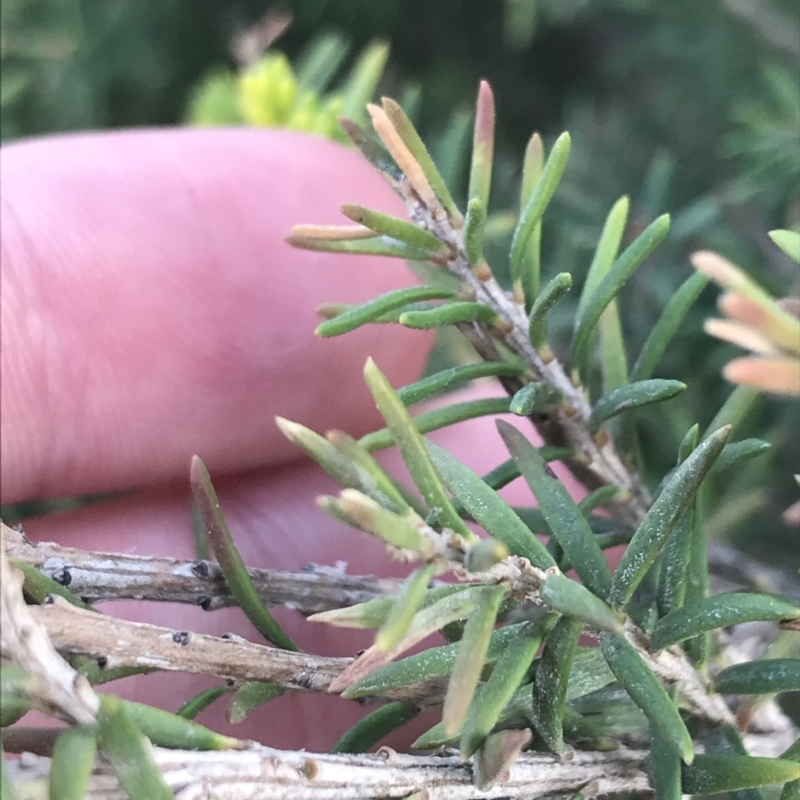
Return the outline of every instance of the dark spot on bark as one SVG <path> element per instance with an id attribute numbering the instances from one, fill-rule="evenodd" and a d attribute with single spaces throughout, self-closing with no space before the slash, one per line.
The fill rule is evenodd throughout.
<path id="1" fill-rule="evenodd" d="M 189 644 L 189 633 L 185 631 L 173 632 L 172 638 L 175 643 L 180 645 L 185 646 Z"/>
<path id="2" fill-rule="evenodd" d="M 205 578 L 209 577 L 210 573 L 209 564 L 205 561 L 201 560 L 193 563 L 191 568 L 194 575 L 199 578 Z"/>

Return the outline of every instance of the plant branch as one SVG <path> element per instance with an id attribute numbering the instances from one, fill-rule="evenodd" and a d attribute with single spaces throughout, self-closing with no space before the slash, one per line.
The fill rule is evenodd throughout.
<path id="1" fill-rule="evenodd" d="M 408 756 L 383 747 L 377 754 L 316 754 L 283 751 L 255 745 L 244 751 L 210 752 L 179 751 L 154 748 L 154 758 L 169 786 L 180 800 L 345 800 L 371 800 L 412 797 L 428 800 L 471 800 L 499 798 L 506 800 L 569 796 L 585 788 L 585 796 L 651 791 L 645 767 L 647 751 L 621 748 L 612 752 L 573 752 L 566 759 L 539 753 L 524 753 L 508 768 L 506 776 L 486 792 L 473 785 L 472 765 L 461 763 L 458 755 L 430 756 Z M 106 765 L 98 762 L 86 794 L 86 800 L 123 800 L 127 797 Z M 49 759 L 30 755 L 8 766 L 15 783 L 28 783 L 45 778 L 49 771 Z"/>

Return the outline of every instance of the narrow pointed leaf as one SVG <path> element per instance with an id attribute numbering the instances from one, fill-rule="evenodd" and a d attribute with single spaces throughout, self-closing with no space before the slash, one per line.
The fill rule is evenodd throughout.
<path id="1" fill-rule="evenodd" d="M 332 753 L 362 753 L 367 751 L 381 739 L 408 722 L 416 715 L 413 709 L 401 702 L 392 702 L 384 705 L 368 714 L 357 722 L 341 736 L 332 749 Z"/>
<path id="2" fill-rule="evenodd" d="M 367 450 L 360 445 L 358 441 L 345 432 L 336 430 L 326 432 L 326 439 L 359 470 L 363 491 L 368 481 L 363 476 L 372 481 L 378 492 L 390 501 L 391 508 L 399 512 L 406 512 L 412 507 L 407 496 L 383 469 Z M 418 500 L 415 509 L 420 515 L 426 513 L 421 503 Z M 380 494 L 372 498 L 378 500 Z"/>
<path id="3" fill-rule="evenodd" d="M 382 98 L 383 109 L 397 132 L 420 167 L 432 189 L 444 208 L 453 219 L 460 220 L 461 216 L 445 183 L 438 171 L 422 140 L 413 125 L 399 105 L 389 98 Z"/>
<path id="4" fill-rule="evenodd" d="M 509 398 L 492 397 L 459 403 L 429 411 L 409 418 L 411 424 L 418 435 L 428 433 L 456 423 L 483 416 L 505 413 L 509 411 Z M 389 427 L 366 435 L 359 440 L 361 444 L 371 452 L 388 447 L 395 443 L 400 447 L 390 423 Z M 411 472 L 418 487 L 424 496 L 422 488 L 417 482 L 417 477 Z"/>
<path id="5" fill-rule="evenodd" d="M 627 384 L 607 394 L 596 403 L 592 411 L 590 425 L 595 432 L 601 424 L 611 418 L 630 409 L 636 408 L 671 399 L 681 393 L 688 387 L 681 381 L 657 379 L 650 380 Z"/>
<path id="6" fill-rule="evenodd" d="M 512 285 L 515 297 L 519 302 L 524 300 L 526 310 L 530 313 L 533 305 L 539 296 L 541 277 L 541 233 L 542 227 L 541 220 L 534 225 L 523 252 L 517 271 L 512 272 Z M 544 161 L 544 146 L 539 133 L 534 133 L 529 140 L 524 156 L 520 200 L 519 208 L 521 212 L 525 209 L 541 177 Z"/>
<path id="7" fill-rule="evenodd" d="M 677 709 L 661 684 L 639 654 L 622 634 L 602 634 L 600 638 L 602 651 L 610 669 L 634 702 L 646 715 L 653 730 L 675 749 L 685 763 L 691 763 L 694 756 L 694 749 L 692 739 Z"/>
<path id="8" fill-rule="evenodd" d="M 238 749 L 244 744 L 239 740 L 219 734 L 182 716 L 176 715 L 159 708 L 132 701 L 120 700 L 121 705 L 128 717 L 154 745 L 175 749 L 198 750 L 204 751 Z M 111 695 L 101 695 L 101 704 L 105 702 Z"/>
<path id="9" fill-rule="evenodd" d="M 669 300 L 657 322 L 650 332 L 640 352 L 630 376 L 631 382 L 645 380 L 650 378 L 670 343 L 680 327 L 688 311 L 708 283 L 708 278 L 701 273 L 693 273 L 678 289 Z"/>
<path id="10" fill-rule="evenodd" d="M 97 746 L 97 728 L 93 725 L 75 727 L 65 731 L 58 736 L 53 751 L 49 779 L 49 800 L 83 800 L 94 765 Z"/>
<path id="11" fill-rule="evenodd" d="M 402 640 L 408 631 L 412 619 L 418 610 L 429 583 L 435 572 L 436 566 L 431 564 L 413 571 L 403 584 L 396 598 L 386 621 L 380 628 L 376 637 L 376 645 L 379 649 L 388 651 Z"/>
<path id="12" fill-rule="evenodd" d="M 621 632 L 623 625 L 623 617 L 612 609 L 601 599 L 584 586 L 560 574 L 556 573 L 548 576 L 541 586 L 540 593 L 542 601 L 555 611 L 578 619 L 595 629 L 609 631 L 615 633 Z"/>
<path id="13" fill-rule="evenodd" d="M 706 755 L 726 755 L 745 756 L 749 755 L 736 728 L 732 725 L 726 724 L 713 729 L 703 740 Z M 757 788 L 750 788 L 729 792 L 730 800 L 764 800 L 764 794 Z"/>
<path id="14" fill-rule="evenodd" d="M 287 243 L 299 249 L 324 252 L 364 255 L 371 255 L 401 258 L 407 260 L 426 261 L 437 256 L 437 251 L 410 245 L 405 242 L 386 236 L 375 236 L 370 238 L 343 240 L 314 238 L 292 234 L 286 238 Z"/>
<path id="15" fill-rule="evenodd" d="M 476 198 L 482 203 L 484 207 L 488 207 L 491 182 L 494 147 L 495 107 L 493 94 L 490 86 L 487 81 L 481 80 L 479 87 L 475 118 L 472 157 L 468 195 L 470 200 Z"/>
<path id="16" fill-rule="evenodd" d="M 192 720 L 199 714 L 207 708 L 218 699 L 231 691 L 231 687 L 227 685 L 223 685 L 205 690 L 199 693 L 183 704 L 174 714 L 188 720 Z"/>
<path id="17" fill-rule="evenodd" d="M 346 518 L 353 520 L 359 528 L 374 534 L 392 546 L 418 552 L 426 557 L 432 554 L 432 543 L 422 535 L 417 524 L 421 521 L 413 511 L 402 516 L 386 509 L 367 496 L 355 490 L 346 489 L 341 492 L 338 502 L 339 508 Z"/>
<path id="18" fill-rule="evenodd" d="M 655 651 L 692 637 L 715 629 L 752 621 L 782 621 L 800 618 L 800 608 L 790 601 L 770 595 L 753 593 L 736 592 L 712 596 L 675 609 L 658 621 L 651 635 L 650 647 Z"/>
<path id="19" fill-rule="evenodd" d="M 694 504 L 691 504 L 682 517 L 668 538 L 664 547 L 661 567 L 658 579 L 658 590 L 657 603 L 659 615 L 663 616 L 683 605 L 685 598 L 688 575 L 688 567 L 691 554 L 691 542 L 694 523 Z"/>
<path id="20" fill-rule="evenodd" d="M 355 122 L 345 116 L 341 116 L 338 121 L 343 130 L 356 147 L 373 167 L 385 174 L 396 183 L 402 179 L 402 173 L 393 160 L 390 154 L 382 145 L 377 142 L 362 128 Z M 363 110 L 359 107 L 359 114 Z"/>
<path id="21" fill-rule="evenodd" d="M 563 400 L 563 395 L 560 390 L 551 384 L 541 381 L 526 384 L 514 394 L 511 400 L 509 410 L 513 413 L 520 416 L 528 416 L 535 413 L 543 413 L 549 409 L 558 406 Z"/>
<path id="22" fill-rule="evenodd" d="M 585 516 L 589 515 L 598 508 L 602 508 L 614 499 L 624 493 L 620 487 L 612 485 L 606 485 L 597 488 L 585 497 L 578 503 L 578 507 L 581 513 Z"/>
<path id="23" fill-rule="evenodd" d="M 320 94 L 325 91 L 348 53 L 349 45 L 341 35 L 336 33 L 328 33 L 315 38 L 301 53 L 295 63 L 295 72 L 298 85 Z"/>
<path id="24" fill-rule="evenodd" d="M 527 253 L 527 246 L 536 226 L 541 219 L 554 194 L 566 166 L 572 142 L 567 132 L 558 137 L 544 166 L 538 181 L 522 211 L 512 239 L 510 255 L 510 265 L 512 280 L 521 274 L 521 268 Z M 536 297 L 525 297 L 530 304 Z"/>
<path id="25" fill-rule="evenodd" d="M 622 196 L 613 205 L 607 216 L 591 262 L 581 294 L 578 306 L 579 317 L 585 312 L 594 293 L 611 268 L 618 254 L 626 226 L 630 204 L 628 196 Z"/>
<path id="26" fill-rule="evenodd" d="M 309 621 L 320 622 L 340 627 L 363 629 L 376 629 L 381 627 L 386 621 L 394 603 L 394 597 L 384 597 L 371 600 L 351 606 L 317 613 L 308 617 Z M 459 584 L 440 585 L 426 591 L 419 608 L 424 608 L 447 596 L 464 590 L 464 586 Z"/>
<path id="27" fill-rule="evenodd" d="M 304 426 L 277 416 L 276 424 L 284 435 L 314 460 L 344 489 L 357 489 L 381 505 L 401 511 L 408 510 L 408 504 L 401 498 L 398 503 L 397 491 L 386 488 L 387 478 L 379 483 L 375 467 L 362 466 L 365 459 L 350 452 L 344 452 L 343 447 L 337 447 L 335 443 Z"/>
<path id="28" fill-rule="evenodd" d="M 539 348 L 546 343 L 547 333 L 547 316 L 553 307 L 571 288 L 573 283 L 572 276 L 566 271 L 558 274 L 549 281 L 531 304 L 529 313 L 530 339 L 531 343 L 535 348 Z"/>
<path id="29" fill-rule="evenodd" d="M 405 638 L 389 651 L 380 650 L 374 645 L 357 658 L 330 685 L 328 692 L 341 692 L 354 683 L 382 667 L 438 629 L 451 622 L 469 617 L 476 607 L 486 587 L 472 586 L 445 597 L 419 611 L 413 619 Z"/>
<path id="30" fill-rule="evenodd" d="M 430 329 L 460 322 L 479 322 L 490 326 L 498 323 L 501 319 L 497 313 L 487 306 L 476 302 L 451 302 L 430 310 L 414 311 L 407 311 L 400 315 L 399 322 L 403 326 L 415 329 Z"/>
<path id="31" fill-rule="evenodd" d="M 175 800 L 175 796 L 165 781 L 159 769 L 153 760 L 151 747 L 144 735 L 130 717 L 122 701 L 113 696 L 103 696 L 101 700 L 101 710 L 98 716 L 99 742 L 102 751 L 110 763 L 120 783 L 131 800 Z"/>
<path id="32" fill-rule="evenodd" d="M 509 451 L 534 494 L 553 535 L 566 553 L 585 586 L 600 597 L 607 597 L 611 586 L 612 575 L 601 549 L 583 514 L 562 483 L 548 474 L 546 465 L 538 451 L 520 431 L 502 420 L 498 420 L 497 427 Z"/>
<path id="33" fill-rule="evenodd" d="M 381 695 L 387 691 L 430 679 L 443 677 L 451 674 L 461 641 L 434 647 L 389 664 L 355 683 L 342 693 L 343 698 L 354 699 L 371 695 Z M 518 635 L 522 627 L 531 624 L 526 622 L 508 625 L 492 632 L 483 664 L 494 663 Z"/>
<path id="34" fill-rule="evenodd" d="M 508 730 L 501 731 L 488 737 L 475 758 L 474 771 L 474 779 L 476 787 L 482 791 L 489 790 L 502 773 L 515 761 L 522 751 L 531 742 L 532 732 L 528 729 Z"/>
<path id="35" fill-rule="evenodd" d="M 658 731 L 653 730 L 651 734 L 650 763 L 650 771 L 651 781 L 658 800 L 681 800 L 682 796 L 681 784 L 682 778 L 682 762 L 677 751 L 670 742 L 664 739 Z M 676 698 L 676 692 L 674 688 L 668 693 L 674 705 Z"/>
<path id="36" fill-rule="evenodd" d="M 795 261 L 800 263 L 800 233 L 795 231 L 783 230 L 774 230 L 769 232 L 769 236 L 773 241 L 784 253 Z"/>
<path id="37" fill-rule="evenodd" d="M 484 589 L 475 609 L 468 618 L 460 644 L 445 697 L 443 711 L 443 722 L 447 734 L 453 734 L 460 729 L 465 719 L 476 688 L 479 682 L 491 634 L 493 632 L 500 603 L 505 595 L 505 590 L 501 587 L 493 587 Z"/>
<path id="38" fill-rule="evenodd" d="M 447 495 L 426 448 L 425 443 L 403 403 L 387 379 L 370 358 L 364 369 L 365 379 L 380 411 L 387 423 L 391 439 L 397 446 L 413 480 L 429 507 L 435 514 L 440 525 L 451 529 L 465 537 L 469 542 L 474 536 L 455 511 Z M 368 449 L 373 449 L 362 439 L 361 444 Z"/>
<path id="39" fill-rule="evenodd" d="M 462 728 L 459 748 L 462 759 L 467 759 L 479 748 L 499 719 L 501 714 L 513 696 L 526 675 L 542 641 L 542 637 L 555 622 L 555 615 L 549 617 L 545 625 L 541 622 L 525 624 L 518 629 L 515 636 L 507 644 L 479 695 L 474 698 Z"/>
<path id="40" fill-rule="evenodd" d="M 515 364 L 499 362 L 481 362 L 475 364 L 453 367 L 431 375 L 397 390 L 397 394 L 406 406 L 411 406 L 434 395 L 448 391 L 476 379 L 492 376 L 511 376 L 518 375 L 524 371 L 522 367 Z"/>
<path id="41" fill-rule="evenodd" d="M 730 433 L 730 427 L 726 426 L 710 436 L 681 464 L 653 504 L 628 545 L 613 578 L 610 599 L 611 604 L 617 607 L 625 605 L 646 573 L 650 568 L 693 498 L 708 471 L 721 451 Z"/>
<path id="42" fill-rule="evenodd" d="M 721 694 L 768 694 L 800 691 L 800 660 L 788 658 L 774 658 L 736 664 L 723 670 L 714 678 L 714 690 Z"/>
<path id="43" fill-rule="evenodd" d="M 464 227 L 464 245 L 468 261 L 473 268 L 485 262 L 484 251 L 484 228 L 486 220 L 486 206 L 477 198 L 472 198 L 468 204 Z"/>
<path id="44" fill-rule="evenodd" d="M 384 314 L 395 309 L 404 307 L 409 303 L 420 301 L 436 299 L 445 299 L 454 296 L 449 291 L 433 287 L 424 286 L 399 289 L 388 293 L 359 306 L 352 308 L 344 313 L 322 323 L 316 329 L 316 334 L 323 337 L 335 337 L 354 330 L 366 324 L 373 322 Z"/>
<path id="45" fill-rule="evenodd" d="M 281 696 L 287 692 L 286 688 L 275 684 L 257 681 L 244 683 L 237 688 L 229 704 L 226 714 L 228 721 L 233 724 L 241 723 L 257 708 L 266 703 Z"/>
<path id="46" fill-rule="evenodd" d="M 192 460 L 190 475 L 192 490 L 206 526 L 206 531 L 225 578 L 237 603 L 252 623 L 267 639 L 278 647 L 297 651 L 297 647 L 283 631 L 272 616 L 259 596 L 245 565 L 234 543 L 222 513 L 217 495 L 206 467 L 197 455 Z"/>
<path id="47" fill-rule="evenodd" d="M 525 557 L 535 566 L 545 569 L 556 565 L 552 557 L 524 523 L 505 502 L 474 473 L 445 450 L 428 441 L 428 448 L 434 463 L 446 486 L 461 503 L 470 515 L 492 536 L 506 545 L 512 553 Z"/>
<path id="48" fill-rule="evenodd" d="M 536 673 L 533 690 L 533 723 L 549 749 L 559 756 L 566 750 L 563 739 L 563 722 L 564 706 L 571 667 L 582 625 L 580 620 L 568 617 L 561 617 L 547 637 L 542 655 Z"/>
<path id="49" fill-rule="evenodd" d="M 669 215 L 663 215 L 650 225 L 617 259 L 600 282 L 587 301 L 583 310 L 577 317 L 572 347 L 573 363 L 573 371 L 579 370 L 586 364 L 592 334 L 603 312 L 629 278 L 665 237 L 669 227 Z"/>
<path id="50" fill-rule="evenodd" d="M 766 453 L 772 447 L 769 443 L 763 440 L 756 438 L 749 438 L 740 441 L 728 444 L 724 447 L 719 457 L 715 463 L 710 473 L 711 475 L 715 475 L 728 468 L 737 465 Z"/>
<path id="51" fill-rule="evenodd" d="M 696 448 L 699 441 L 699 424 L 695 423 L 687 432 L 679 445 L 677 465 L 681 465 Z M 726 450 L 723 447 L 723 452 Z M 728 448 L 730 445 L 726 445 Z"/>
<path id="52" fill-rule="evenodd" d="M 340 208 L 343 214 L 350 219 L 378 233 L 406 243 L 412 246 L 435 252 L 443 248 L 443 243 L 431 232 L 412 223 L 357 204 L 344 204 Z"/>
<path id="53" fill-rule="evenodd" d="M 694 763 L 683 766 L 682 787 L 684 794 L 711 794 L 735 791 L 783 783 L 800 778 L 800 763 L 788 760 L 734 755 L 711 755 L 703 754 L 696 756 Z"/>
<path id="54" fill-rule="evenodd" d="M 599 321 L 600 345 L 600 361 L 603 380 L 603 390 L 606 395 L 628 384 L 627 356 L 622 331 L 616 299 L 612 299 L 608 306 L 602 314 Z"/>

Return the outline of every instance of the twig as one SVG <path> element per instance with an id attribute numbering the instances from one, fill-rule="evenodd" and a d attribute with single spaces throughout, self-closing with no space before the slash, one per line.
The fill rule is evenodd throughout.
<path id="1" fill-rule="evenodd" d="M 524 754 L 511 765 L 505 778 L 487 791 L 480 791 L 473 785 L 471 764 L 462 764 L 457 755 L 435 756 L 407 756 L 384 748 L 376 754 L 336 755 L 289 752 L 254 745 L 251 750 L 201 753 L 154 748 L 155 760 L 178 800 L 346 800 L 377 800 L 381 798 L 407 798 L 417 791 L 419 800 L 531 799 L 573 794 L 585 787 L 589 789 L 588 796 L 626 792 L 647 792 L 651 788 L 644 766 L 648 751 L 623 749 L 600 753 L 573 751 L 563 758 L 542 754 Z M 86 795 L 86 800 L 123 800 L 126 796 L 106 766 L 97 764 Z M 49 772 L 49 759 L 28 755 L 9 767 L 14 782 L 40 781 Z"/>
<path id="2" fill-rule="evenodd" d="M 7 556 L 28 562 L 87 602 L 99 602 L 123 599 L 184 603 L 201 606 L 204 610 L 213 610 L 236 605 L 233 596 L 218 565 L 210 561 L 195 561 L 84 551 L 51 543 L 32 543 L 19 531 L 3 526 L 4 548 Z M 311 564 L 304 572 L 295 573 L 254 569 L 248 570 L 261 597 L 267 605 L 288 607 L 308 615 L 396 594 L 400 585 L 400 581 L 370 576 L 348 576 L 343 569 Z"/>
<path id="3" fill-rule="evenodd" d="M 352 662 L 351 658 L 327 657 L 289 651 L 253 643 L 233 634 L 219 637 L 114 618 L 78 608 L 56 596 L 49 605 L 29 607 L 29 612 L 48 634 L 55 647 L 62 652 L 102 659 L 107 668 L 126 667 L 145 667 L 163 670 L 213 675 L 238 682 L 261 681 L 273 683 L 295 690 L 326 693 L 332 681 Z M 420 708 L 433 707 L 443 699 L 445 682 L 436 679 L 386 692 L 386 698 L 403 701 Z"/>
<path id="4" fill-rule="evenodd" d="M 19 571 L 13 568 L 4 553 L 0 552 L 0 655 L 22 669 L 32 679 L 27 687 L 30 701 L 39 709 L 73 723 L 88 724 L 93 723 L 99 707 L 99 701 L 85 677 L 81 676 L 57 653 L 36 617 L 35 610 L 25 604 L 22 592 L 23 579 Z"/>

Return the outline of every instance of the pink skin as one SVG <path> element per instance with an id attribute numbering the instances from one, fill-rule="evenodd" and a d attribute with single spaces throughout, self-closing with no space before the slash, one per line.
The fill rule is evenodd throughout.
<path id="1" fill-rule="evenodd" d="M 338 204 L 350 200 L 402 215 L 401 203 L 358 155 L 326 141 L 284 132 L 245 130 L 162 130 L 56 137 L 2 147 L 2 331 L 1 502 L 120 490 L 131 492 L 124 499 L 27 523 L 29 537 L 79 547 L 192 558 L 193 549 L 188 510 L 188 465 L 197 452 L 209 467 L 235 538 L 248 565 L 295 570 L 312 561 L 329 565 L 344 559 L 351 573 L 404 574 L 406 570 L 388 564 L 382 547 L 324 516 L 312 503 L 316 495 L 333 491 L 332 482 L 279 433 L 272 419 L 280 414 L 320 431 L 336 427 L 356 435 L 379 426 L 379 417 L 360 376 L 365 359 L 371 355 L 397 386 L 419 377 L 432 340 L 431 336 L 377 325 L 330 341 L 314 338 L 315 308 L 324 301 L 362 301 L 412 281 L 402 262 L 368 257 L 355 258 L 296 251 L 283 242 L 293 223 L 341 223 Z M 295 694 L 275 701 L 233 729 L 223 721 L 224 702 L 203 713 L 200 722 L 275 746 L 325 751 L 365 711 L 359 705 L 336 698 Z M 195 608 L 115 602 L 103 609 L 136 620 L 217 634 L 233 630 L 259 642 L 259 636 L 236 609 L 207 614 Z M 170 709 L 219 680 L 173 674 L 129 679 L 107 689 Z M 486 470 L 507 457 L 489 419 L 445 431 L 436 439 L 476 469 Z M 370 635 L 311 625 L 282 608 L 275 614 L 300 646 L 321 654 L 350 655 L 369 643 Z M 433 721 L 428 716 L 393 741 L 402 747 Z M 531 502 L 524 487 L 514 487 L 515 501 Z"/>

